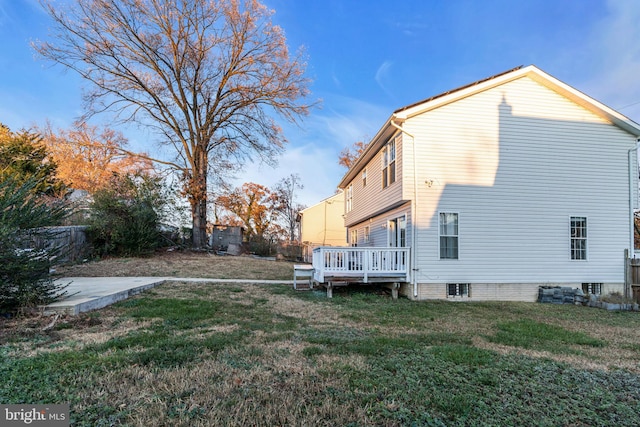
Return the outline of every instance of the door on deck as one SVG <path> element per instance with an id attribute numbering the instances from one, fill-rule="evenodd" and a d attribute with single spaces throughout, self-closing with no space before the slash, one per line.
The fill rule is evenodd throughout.
<path id="1" fill-rule="evenodd" d="M 388 247 L 406 247 L 407 224 L 406 214 L 388 221 Z M 405 252 L 396 252 L 391 254 L 389 261 L 391 263 L 387 269 L 397 270 L 399 265 L 404 265 L 405 261 Z"/>

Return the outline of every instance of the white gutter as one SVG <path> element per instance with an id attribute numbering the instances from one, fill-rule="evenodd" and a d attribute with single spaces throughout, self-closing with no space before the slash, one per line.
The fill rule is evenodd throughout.
<path id="1" fill-rule="evenodd" d="M 638 174 L 638 157 L 637 159 L 638 144 L 640 141 L 640 137 L 636 142 L 636 146 L 628 150 L 629 183 L 629 193 L 630 237 L 629 256 L 633 258 L 635 255 L 634 248 L 635 250 L 635 241 L 634 204 L 634 190 L 637 196 L 639 188 L 633 184 L 635 184 L 635 178 Z M 636 153 L 634 162 L 632 156 L 632 152 Z"/>
<path id="2" fill-rule="evenodd" d="M 418 294 L 417 281 L 417 250 L 418 246 L 416 240 L 417 230 L 416 223 L 417 223 L 416 216 L 417 206 L 418 200 L 417 181 L 415 137 L 411 134 L 407 132 L 400 126 L 394 122 L 395 116 L 394 114 L 389 121 L 389 124 L 411 138 L 412 142 L 412 153 L 413 157 L 412 161 L 413 165 L 413 199 L 411 205 L 411 239 L 412 249 L 410 259 L 410 269 L 411 267 L 410 279 L 413 286 L 413 290 L 414 298 L 417 298 Z"/>

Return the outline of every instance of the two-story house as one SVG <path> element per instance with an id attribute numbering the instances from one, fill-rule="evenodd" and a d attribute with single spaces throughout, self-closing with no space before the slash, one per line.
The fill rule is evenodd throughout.
<path id="1" fill-rule="evenodd" d="M 338 185 L 344 190 L 345 220 L 349 245 L 359 248 L 405 248 L 401 256 L 400 293 L 414 299 L 535 300 L 540 285 L 579 286 L 591 292 L 607 293 L 624 290 L 624 249 L 633 250 L 633 212 L 636 207 L 638 183 L 637 146 L 640 126 L 621 114 L 533 66 L 520 67 L 394 111 Z M 381 264 L 389 255 L 383 254 L 364 259 L 351 254 L 336 259 L 343 270 Z M 320 269 L 331 266 L 326 253 L 318 262 Z"/>

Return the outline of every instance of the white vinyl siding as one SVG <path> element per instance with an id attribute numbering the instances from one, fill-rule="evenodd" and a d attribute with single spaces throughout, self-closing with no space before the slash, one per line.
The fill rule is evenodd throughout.
<path id="1" fill-rule="evenodd" d="M 402 125 L 414 138 L 417 166 L 418 199 L 416 215 L 417 226 L 416 277 L 418 283 L 481 283 L 502 284 L 525 283 L 622 283 L 624 279 L 623 250 L 629 246 L 629 181 L 628 150 L 635 146 L 635 137 L 526 76 L 516 80 L 407 119 Z M 440 261 L 439 212 L 456 212 L 464 208 L 464 235 L 463 256 L 454 264 Z M 577 267 L 569 257 L 570 228 L 566 221 L 577 213 L 588 218 L 588 258 Z M 411 167 L 406 167 L 402 180 L 411 181 Z M 633 188 L 637 188 L 637 174 L 633 174 Z M 474 285 L 474 298 L 481 295 Z"/>
<path id="2" fill-rule="evenodd" d="M 403 147 L 402 138 L 399 133 L 393 137 L 395 148 L 395 168 L 396 182 L 385 189 L 381 192 L 382 180 L 382 166 L 383 162 L 382 157 L 382 146 L 379 150 L 366 165 L 366 187 L 360 173 L 357 174 L 347 187 L 351 185 L 353 189 L 352 204 L 352 211 L 346 211 L 345 220 L 345 225 L 350 227 L 378 213 L 382 212 L 387 208 L 397 205 L 404 200 L 403 187 Z"/>
<path id="3" fill-rule="evenodd" d="M 350 230 L 357 230 L 359 237 L 359 244 L 366 246 L 384 247 L 390 245 L 390 227 L 396 228 L 396 236 L 404 247 L 411 247 L 411 227 L 410 212 L 407 205 L 402 206 L 391 210 L 370 220 L 350 226 Z M 400 234 L 397 233 L 398 228 L 396 225 L 390 226 L 390 222 L 395 220 L 401 230 Z"/>

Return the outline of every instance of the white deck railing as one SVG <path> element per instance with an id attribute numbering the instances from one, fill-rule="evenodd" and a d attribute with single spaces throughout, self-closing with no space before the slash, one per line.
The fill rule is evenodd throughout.
<path id="1" fill-rule="evenodd" d="M 361 279 L 366 284 L 370 278 L 392 278 L 399 281 L 408 281 L 410 248 L 382 247 L 318 247 L 313 250 L 313 256 L 314 280 L 321 283 L 325 283 L 328 277 Z"/>

